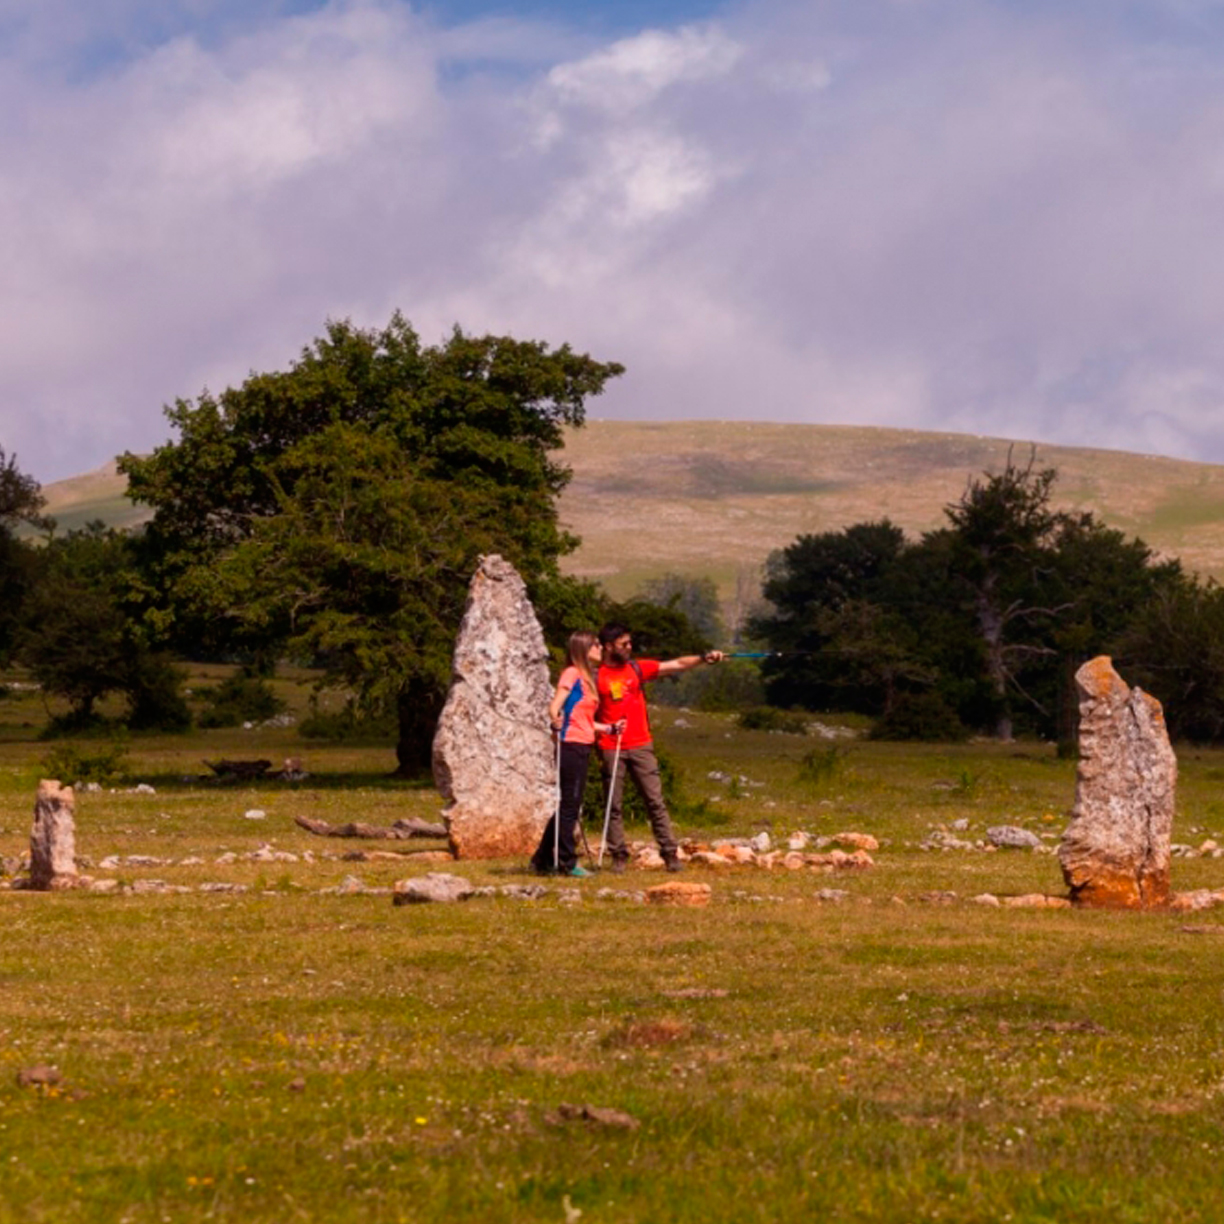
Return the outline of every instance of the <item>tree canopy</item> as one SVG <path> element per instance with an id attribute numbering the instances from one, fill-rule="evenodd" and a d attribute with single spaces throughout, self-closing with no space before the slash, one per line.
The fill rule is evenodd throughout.
<path id="1" fill-rule="evenodd" d="M 946 508 L 947 525 L 910 542 L 888 521 L 857 524 L 840 531 L 804 536 L 771 558 L 764 593 L 773 610 L 755 621 L 754 631 L 782 656 L 765 664 L 768 696 L 778 704 L 850 709 L 887 716 L 899 726 L 913 720 L 895 707 L 922 697 L 921 708 L 946 726 L 949 713 L 968 726 L 1008 739 L 1017 725 L 1049 735 L 1067 736 L 1074 717 L 1073 672 L 1088 655 L 1119 648 L 1133 636 L 1142 610 L 1160 608 L 1185 581 L 1176 562 L 1159 562 L 1141 540 L 1130 540 L 1087 515 L 1053 509 L 1054 470 L 1013 463 L 1010 456 L 1003 471 L 970 480 L 960 499 Z"/>
<path id="2" fill-rule="evenodd" d="M 328 682 L 346 685 L 369 711 L 395 709 L 400 726 L 398 757 L 404 771 L 424 766 L 449 677 L 450 656 L 470 577 L 480 553 L 500 552 L 516 565 L 543 608 L 585 599 L 583 592 L 566 590 L 556 562 L 577 543 L 559 524 L 556 501 L 570 474 L 553 456 L 564 442 L 564 427 L 582 425 L 586 401 L 624 368 L 539 342 L 453 332 L 443 344 L 427 347 L 398 312 L 384 328 L 370 331 L 333 321 L 287 371 L 252 375 L 239 387 L 175 404 L 166 411 L 179 436 L 147 457 L 122 456 L 131 496 L 155 509 L 140 548 L 150 581 L 147 614 L 151 624 L 182 648 L 255 652 L 292 648 L 323 665 Z"/>

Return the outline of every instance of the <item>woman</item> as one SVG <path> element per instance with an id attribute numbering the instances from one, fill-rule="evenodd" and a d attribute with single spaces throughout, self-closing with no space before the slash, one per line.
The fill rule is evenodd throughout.
<path id="1" fill-rule="evenodd" d="M 549 707 L 550 722 L 558 739 L 560 792 L 558 814 L 550 819 L 531 862 L 532 868 L 539 873 L 554 873 L 581 878 L 589 874 L 578 865 L 574 837 L 583 797 L 590 755 L 597 733 L 614 734 L 612 726 L 594 722 L 598 696 L 592 671 L 602 660 L 602 649 L 596 632 L 583 630 L 570 635 L 567 651 L 568 664 L 562 672 Z"/>

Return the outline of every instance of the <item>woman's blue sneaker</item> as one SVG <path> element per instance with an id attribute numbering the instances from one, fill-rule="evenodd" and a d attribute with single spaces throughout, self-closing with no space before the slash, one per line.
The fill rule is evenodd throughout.
<path id="1" fill-rule="evenodd" d="M 570 877 L 577 878 L 588 878 L 589 873 L 579 865 L 575 865 L 564 874 Z"/>

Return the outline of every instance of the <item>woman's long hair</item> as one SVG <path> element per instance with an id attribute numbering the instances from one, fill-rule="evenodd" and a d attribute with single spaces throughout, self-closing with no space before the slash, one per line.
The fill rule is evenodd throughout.
<path id="1" fill-rule="evenodd" d="M 598 634 L 591 630 L 580 630 L 571 634 L 567 645 L 568 660 L 571 665 L 577 668 L 588 693 L 592 695 L 596 693 L 596 685 L 590 669 L 589 658 L 590 647 L 599 640 Z"/>

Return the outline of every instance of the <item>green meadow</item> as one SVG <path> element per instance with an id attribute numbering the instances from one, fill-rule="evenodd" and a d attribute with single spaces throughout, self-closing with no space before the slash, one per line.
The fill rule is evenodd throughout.
<path id="1" fill-rule="evenodd" d="M 439 864 L 371 856 L 437 845 L 317 838 L 294 825 L 294 815 L 385 824 L 404 816 L 437 817 L 441 801 L 428 785 L 391 780 L 387 746 L 303 741 L 292 726 L 131 739 L 124 781 L 78 797 L 77 850 L 93 876 L 191 887 L 182 893 L 0 893 L 0 1221 L 556 1221 L 866 1220 L 1213 1221 L 1224 1215 L 1224 922 L 1213 912 L 1150 915 L 986 908 L 971 896 L 1063 891 L 1053 854 L 919 849 L 933 829 L 976 842 L 992 824 L 1020 824 L 1055 847 L 1073 799 L 1074 766 L 1040 743 L 911 746 L 739 730 L 730 717 L 656 709 L 657 737 L 682 777 L 678 825 L 691 838 L 861 831 L 880 839 L 873 870 L 842 874 L 694 867 L 683 878 L 712 886 L 708 908 L 641 905 L 628 894 L 664 878 L 647 872 L 572 882 L 580 899 L 481 897 L 459 904 L 394 908 L 386 892 L 323 892 L 354 876 L 372 890 L 429 870 L 452 869 L 479 885 L 532 884 L 522 862 Z M 47 710 L 13 675 L 0 705 L 0 855 L 12 860 L 26 848 Z M 1224 834 L 1224 754 L 1184 751 L 1174 841 L 1194 845 Z M 309 778 L 254 786 L 204 781 L 204 758 L 301 757 Z M 1224 887 L 1224 859 L 1175 858 L 1174 888 Z M 299 713 L 307 706 L 309 676 L 291 673 L 276 684 Z M 54 1065 L 59 1083 L 19 1084 L 20 1072 Z M 203 883 L 245 884 L 244 892 L 197 892 Z M 617 1111 L 589 1121 L 563 1105 Z"/>

